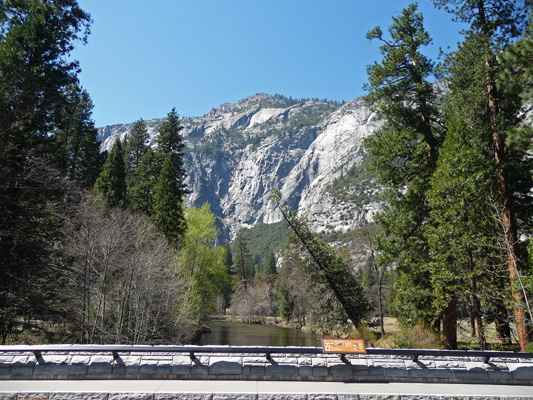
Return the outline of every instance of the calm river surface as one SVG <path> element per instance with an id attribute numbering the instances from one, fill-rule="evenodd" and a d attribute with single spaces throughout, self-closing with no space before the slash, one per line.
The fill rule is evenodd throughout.
<path id="1" fill-rule="evenodd" d="M 200 345 L 219 345 L 242 346 L 298 346 L 321 347 L 321 336 L 311 333 L 304 333 L 299 330 L 279 327 L 270 325 L 250 324 L 222 321 L 210 321 L 207 325 L 211 329 L 210 333 L 201 334 Z"/>

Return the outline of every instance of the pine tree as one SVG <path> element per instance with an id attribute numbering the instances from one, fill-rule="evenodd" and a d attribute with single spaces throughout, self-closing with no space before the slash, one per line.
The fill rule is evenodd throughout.
<path id="1" fill-rule="evenodd" d="M 382 128 L 366 142 L 372 158 L 372 168 L 378 173 L 378 178 L 386 187 L 383 198 L 387 203 L 386 210 L 376 217 L 383 230 L 376 240 L 376 249 L 381 255 L 384 265 L 395 261 L 397 265 L 391 308 L 399 315 L 401 321 L 413 324 L 421 320 L 431 325 L 438 317 L 432 306 L 432 290 L 430 277 L 428 243 L 423 228 L 427 224 L 430 210 L 426 196 L 431 175 L 434 171 L 443 134 L 438 124 L 439 114 L 435 105 L 435 94 L 429 79 L 433 74 L 433 64 L 422 53 L 422 48 L 432 42 L 423 25 L 423 17 L 417 10 L 417 6 L 413 4 L 403 10 L 399 17 L 393 17 L 393 23 L 389 29 L 390 39 L 385 38 L 381 29 L 377 26 L 367 34 L 367 38 L 381 40 L 382 63 L 370 65 L 367 70 L 369 82 L 365 87 L 369 92 L 368 99 L 384 120 Z"/>
<path id="2" fill-rule="evenodd" d="M 178 246 L 186 229 L 186 225 L 183 207 L 183 193 L 178 183 L 179 181 L 172 160 L 172 155 L 168 154 L 164 162 L 158 178 L 153 190 L 153 208 L 150 216 L 155 225 L 165 236 L 171 245 Z"/>
<path id="3" fill-rule="evenodd" d="M 277 263 L 276 258 L 273 252 L 274 251 L 270 251 L 268 257 L 266 269 L 266 273 L 268 274 L 275 275 L 277 274 L 277 269 L 276 265 Z"/>
<path id="4" fill-rule="evenodd" d="M 152 208 L 149 214 L 156 225 L 166 236 L 169 242 L 177 246 L 186 229 L 186 225 L 183 207 L 184 197 L 187 191 L 185 182 L 186 174 L 183 167 L 184 145 L 180 132 L 183 128 L 179 122 L 179 118 L 174 107 L 159 128 L 159 133 L 156 139 L 157 147 L 154 155 L 157 160 L 152 160 L 152 165 L 157 166 L 156 162 L 160 162 L 161 169 L 156 183 L 153 187 Z M 148 193 L 148 201 L 150 197 L 149 176 L 141 176 L 140 186 L 145 188 L 144 193 Z M 152 172 L 142 170 L 141 172 Z"/>
<path id="5" fill-rule="evenodd" d="M 489 123 L 486 133 L 491 138 L 492 156 L 496 166 L 494 175 L 500 204 L 500 217 L 506 249 L 509 274 L 514 301 L 514 307 L 520 346 L 523 351 L 531 339 L 532 332 L 527 322 L 530 318 L 524 308 L 525 301 L 523 292 L 519 288 L 519 276 L 522 268 L 520 254 L 518 247 L 517 218 L 513 193 L 514 184 L 508 165 L 510 155 L 505 143 L 508 129 L 517 126 L 517 114 L 519 103 L 508 94 L 512 91 L 498 83 L 496 79 L 502 69 L 498 56 L 512 40 L 521 35 L 524 29 L 528 10 L 523 1 L 513 0 L 504 2 L 493 0 L 433 0 L 436 7 L 444 7 L 454 14 L 457 20 L 469 24 L 469 29 L 465 30 L 468 40 L 475 42 L 481 51 L 479 58 L 470 60 L 473 68 L 477 64 L 483 64 L 485 68 L 484 85 L 485 98 L 484 111 Z"/>
<path id="6" fill-rule="evenodd" d="M 106 159 L 103 170 L 96 181 L 95 188 L 105 197 L 108 207 L 113 207 L 121 205 L 125 205 L 126 199 L 126 175 L 122 145 L 119 138 L 114 144 Z"/>
<path id="7" fill-rule="evenodd" d="M 81 9 L 75 0 L 48 2 L 38 0 L 0 1 L 0 233 L 0 340 L 3 344 L 16 327 L 20 316 L 28 316 L 32 320 L 48 320 L 57 313 L 57 304 L 60 300 L 62 268 L 56 264 L 58 255 L 57 241 L 61 233 L 60 218 L 69 200 L 70 184 L 51 162 L 49 140 L 64 116 L 61 111 L 65 100 L 63 95 L 69 86 L 76 83 L 78 65 L 70 56 L 76 41 L 86 41 L 91 17 Z"/>
<path id="8" fill-rule="evenodd" d="M 245 291 L 248 291 L 248 285 L 251 281 L 254 275 L 252 258 L 248 248 L 246 240 L 242 231 L 240 230 L 232 244 L 233 248 L 232 254 L 233 256 L 233 268 L 232 266 L 233 273 L 243 285 Z"/>
<path id="9" fill-rule="evenodd" d="M 153 206 L 154 186 L 158 178 L 161 171 L 161 160 L 155 153 L 155 152 L 149 149 L 145 155 L 141 157 L 140 162 L 136 169 L 134 171 L 128 186 L 128 202 L 133 211 L 138 212 L 142 212 L 151 217 L 153 210 Z"/>
<path id="10" fill-rule="evenodd" d="M 128 183 L 132 178 L 135 170 L 139 165 L 143 156 L 147 153 L 148 149 L 146 145 L 148 138 L 148 133 L 146 124 L 142 118 L 134 123 L 129 134 L 125 139 L 124 148 L 127 176 Z"/>

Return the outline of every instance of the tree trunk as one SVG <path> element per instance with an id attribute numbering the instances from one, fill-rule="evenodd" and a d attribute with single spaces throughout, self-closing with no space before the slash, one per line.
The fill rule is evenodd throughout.
<path id="1" fill-rule="evenodd" d="M 477 326 L 477 331 L 478 335 L 479 345 L 482 350 L 485 350 L 486 346 L 486 342 L 482 320 L 481 315 L 481 303 L 477 295 L 477 283 L 475 278 L 473 275 L 474 268 L 474 264 L 471 247 L 467 243 L 468 267 L 469 271 L 471 275 L 472 305 L 472 315 L 475 322 Z"/>
<path id="2" fill-rule="evenodd" d="M 511 286 L 512 295 L 514 299 L 514 309 L 519 342 L 522 352 L 529 343 L 531 331 L 529 331 L 527 314 L 524 308 L 524 297 L 522 291 L 518 289 L 518 279 L 519 261 L 517 247 L 517 231 L 510 205 L 511 195 L 509 189 L 509 184 L 503 167 L 505 160 L 505 144 L 498 130 L 498 119 L 500 111 L 499 100 L 496 83 L 492 72 L 494 65 L 494 56 L 488 48 L 485 50 L 485 62 L 487 69 L 486 83 L 488 95 L 488 103 L 492 126 L 492 142 L 495 161 L 499 168 L 497 175 L 497 186 L 501 204 L 501 221 L 503 229 L 507 253 L 507 261 Z M 486 16 L 485 4 L 484 0 L 478 0 L 477 3 L 481 33 L 488 39 L 490 39 L 490 35 L 488 23 Z"/>
<path id="3" fill-rule="evenodd" d="M 446 349 L 452 350 L 457 349 L 457 301 L 455 291 L 452 292 L 448 291 L 447 294 L 450 295 L 447 305 L 443 312 L 442 321 L 442 334 L 443 344 Z"/>

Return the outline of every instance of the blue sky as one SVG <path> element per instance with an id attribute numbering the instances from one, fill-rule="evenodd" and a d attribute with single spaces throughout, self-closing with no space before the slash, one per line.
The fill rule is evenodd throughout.
<path id="1" fill-rule="evenodd" d="M 369 42 L 364 35 L 377 24 L 385 30 L 390 25 L 392 17 L 413 1 L 393 0 L 268 0 L 141 0 L 78 0 L 80 5 L 94 20 L 88 45 L 78 44 L 73 56 L 80 61 L 82 72 L 80 76 L 81 84 L 90 94 L 95 105 L 93 116 L 97 126 L 128 122 L 165 116 L 174 106 L 181 116 L 201 116 L 224 102 L 232 103 L 255 93 L 280 94 L 297 98 L 327 98 L 333 100 L 349 100 L 364 95 L 362 87 L 366 80 L 366 66 L 380 59 L 378 42 Z M 436 58 L 440 47 L 455 46 L 460 39 L 458 32 L 460 28 L 445 11 L 435 9 L 430 0 L 421 0 L 418 7 L 424 14 L 426 28 L 435 42 L 426 49 L 429 56 Z"/>

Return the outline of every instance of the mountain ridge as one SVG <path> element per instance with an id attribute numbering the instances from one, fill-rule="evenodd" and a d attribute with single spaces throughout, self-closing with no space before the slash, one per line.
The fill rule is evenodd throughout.
<path id="1" fill-rule="evenodd" d="M 280 189 L 289 207 L 307 217 L 312 227 L 318 232 L 347 231 L 372 220 L 373 215 L 380 207 L 375 195 L 379 189 L 369 181 L 369 193 L 362 202 L 354 202 L 330 193 L 333 183 L 354 167 L 361 166 L 365 158 L 363 143 L 381 124 L 376 115 L 360 97 L 343 104 L 315 99 L 295 99 L 258 93 L 232 104 L 224 103 L 203 116 L 182 118 L 183 135 L 186 146 L 185 167 L 188 173 L 187 183 L 191 193 L 185 198 L 188 205 L 200 206 L 208 201 L 220 221 L 223 240 L 233 238 L 241 228 L 247 228 L 259 223 L 273 223 L 281 220 L 281 216 L 269 201 L 273 189 Z M 98 128 L 103 151 L 109 149 L 117 138 L 124 139 L 131 129 L 132 122 Z M 154 145 L 158 127 L 164 119 L 154 119 L 146 121 L 150 138 L 150 146 Z"/>

